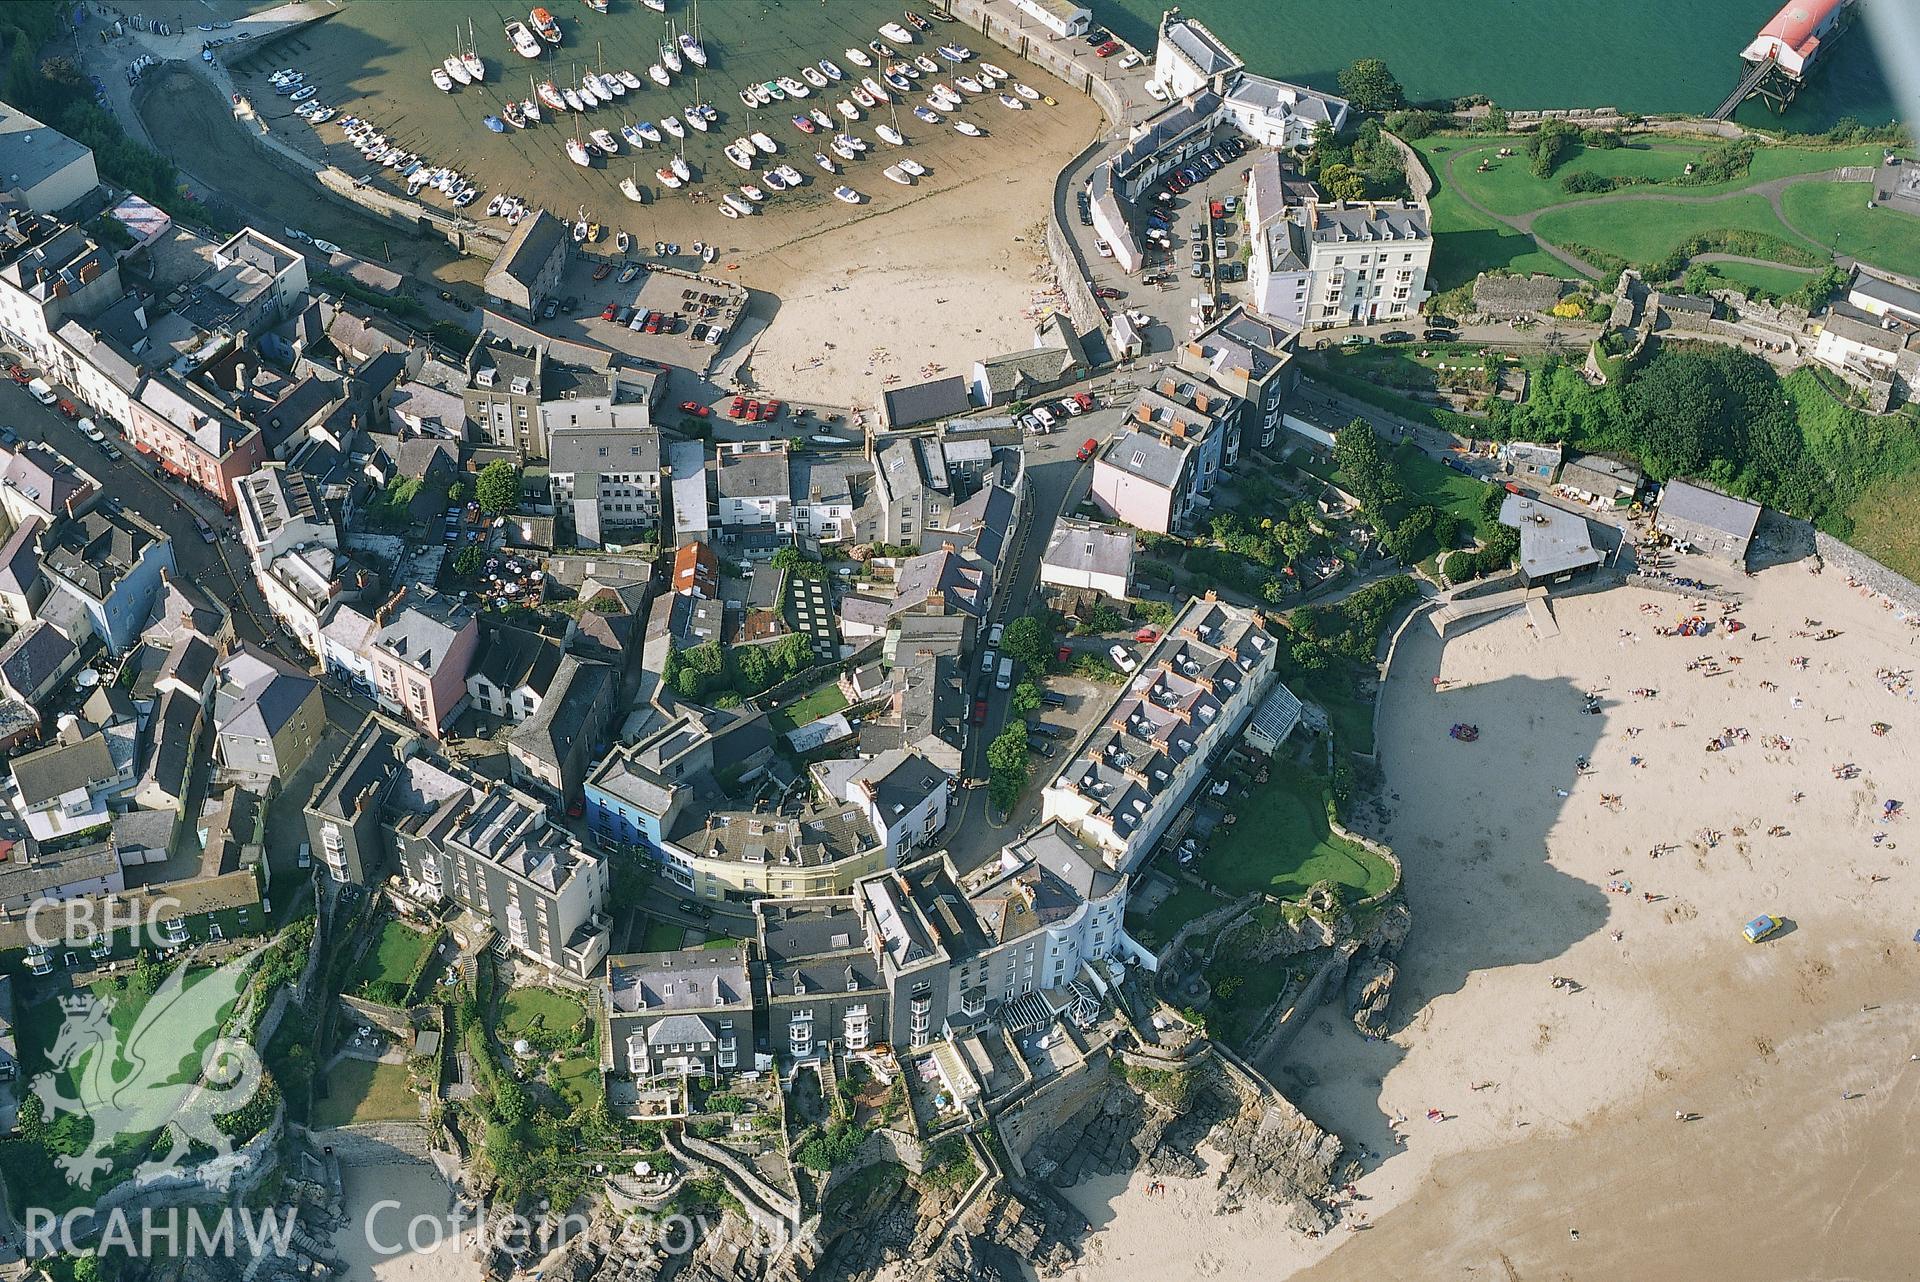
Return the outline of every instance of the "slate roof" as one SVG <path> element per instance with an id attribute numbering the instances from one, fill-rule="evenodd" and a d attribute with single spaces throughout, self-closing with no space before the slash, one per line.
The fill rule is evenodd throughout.
<path id="1" fill-rule="evenodd" d="M 1676 479 L 1668 482 L 1661 494 L 1658 506 L 1662 518 L 1683 520 L 1730 535 L 1743 541 L 1751 539 L 1762 510 L 1760 505 L 1724 494 L 1696 483 Z"/>
<path id="2" fill-rule="evenodd" d="M 69 792 L 90 788 L 114 779 L 116 771 L 105 737 L 96 732 L 72 744 L 60 743 L 17 757 L 12 764 L 12 773 L 23 804 L 30 808 L 52 801 Z"/>
<path id="3" fill-rule="evenodd" d="M 272 739 L 298 714 L 319 683 L 290 664 L 248 642 L 242 642 L 220 665 L 213 706 L 214 721 L 220 731 L 266 740 Z"/>
<path id="4" fill-rule="evenodd" d="M 131 513 L 98 508 L 55 525 L 44 545 L 44 564 L 92 598 L 104 602 L 152 546 L 166 537 L 150 523 Z"/>
<path id="5" fill-rule="evenodd" d="M 967 413 L 974 408 L 968 394 L 966 379 L 957 374 L 921 383 L 889 389 L 882 393 L 887 421 L 893 427 L 911 426 Z"/>
<path id="6" fill-rule="evenodd" d="M 1069 571 L 1127 578 L 1131 576 L 1134 559 L 1133 537 L 1127 531 L 1071 518 L 1063 518 L 1055 524 L 1043 557 L 1043 565 Z"/>
<path id="7" fill-rule="evenodd" d="M 686 949 L 670 952 L 627 954 L 607 959 L 607 999 L 615 1014 L 659 1013 L 664 1014 L 732 1008 L 750 1009 L 751 1001 L 745 945 L 730 950 Z"/>
<path id="8" fill-rule="evenodd" d="M 61 630 L 42 619 L 31 622 L 0 648 L 0 674 L 10 688 L 24 697 L 31 694 L 74 660 L 78 651 Z"/>
<path id="9" fill-rule="evenodd" d="M 576 740 L 605 724 L 606 705 L 610 702 L 615 683 L 613 669 L 602 663 L 582 661 L 569 654 L 562 657 L 549 688 L 534 714 L 511 735 L 510 742 L 515 749 L 557 768 L 571 756 Z"/>

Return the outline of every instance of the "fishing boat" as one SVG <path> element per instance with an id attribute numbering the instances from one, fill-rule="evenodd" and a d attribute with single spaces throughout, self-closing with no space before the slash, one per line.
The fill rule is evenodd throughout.
<path id="1" fill-rule="evenodd" d="M 742 170 L 751 170 L 753 162 L 752 158 L 753 154 L 750 144 L 743 150 L 739 143 L 731 143 L 723 148 L 723 152 L 727 159 Z"/>
<path id="2" fill-rule="evenodd" d="M 856 134 L 846 133 L 837 136 L 858 153 L 863 153 L 868 150 L 868 144 Z"/>
<path id="3" fill-rule="evenodd" d="M 903 157 L 898 163 L 898 167 L 910 175 L 917 177 L 926 175 L 927 171 L 920 163 L 910 157 Z"/>
<path id="4" fill-rule="evenodd" d="M 776 191 L 785 190 L 787 185 L 782 177 L 774 169 L 762 173 L 762 179 L 768 188 Z"/>
<path id="5" fill-rule="evenodd" d="M 915 106 L 912 113 L 925 123 L 934 124 L 940 123 L 942 118 L 930 108 L 925 106 Z"/>
<path id="6" fill-rule="evenodd" d="M 862 78 L 862 87 L 879 102 L 888 102 L 892 101 L 891 95 L 871 76 Z"/>
<path id="7" fill-rule="evenodd" d="M 954 121 L 954 128 L 965 135 L 972 137 L 980 137 L 984 134 L 978 127 L 965 120 Z"/>
<path id="8" fill-rule="evenodd" d="M 336 113 L 334 108 L 327 106 L 312 114 L 309 118 L 312 123 L 317 125 L 331 119 Z"/>
<path id="9" fill-rule="evenodd" d="M 317 92 L 317 85 L 308 84 L 291 95 L 291 100 L 295 102 L 303 102 L 313 97 Z"/>
<path id="10" fill-rule="evenodd" d="M 623 96 L 629 91 L 617 75 L 601 71 L 596 73 L 598 78 L 597 82 L 604 94 L 614 98 Z"/>
<path id="11" fill-rule="evenodd" d="M 710 103 L 704 102 L 698 105 L 698 111 L 711 123 L 718 122 L 719 112 Z"/>
<path id="12" fill-rule="evenodd" d="M 764 202 L 767 194 L 760 188 L 752 184 L 743 184 L 739 189 L 748 199 L 756 204 Z"/>
<path id="13" fill-rule="evenodd" d="M 813 158 L 817 165 L 826 173 L 833 174 L 838 172 L 838 168 L 830 157 L 822 152 L 815 152 Z"/>
<path id="14" fill-rule="evenodd" d="M 448 72 L 442 67 L 436 67 L 431 70 L 430 75 L 433 82 L 441 91 L 451 93 L 454 88 L 454 83 Z"/>
<path id="15" fill-rule="evenodd" d="M 570 87 L 560 91 L 563 97 L 566 106 L 576 112 L 583 112 L 588 110 L 589 105 L 581 96 L 577 89 Z"/>
<path id="16" fill-rule="evenodd" d="M 569 105 L 558 88 L 549 80 L 540 84 L 536 88 L 536 93 L 540 100 L 557 113 L 568 109 Z"/>
<path id="17" fill-rule="evenodd" d="M 615 90 L 608 84 L 604 78 L 593 72 L 587 72 L 582 79 L 582 85 L 586 88 L 590 88 L 597 100 L 601 103 L 608 103 L 613 101 L 617 95 Z"/>
<path id="18" fill-rule="evenodd" d="M 759 100 L 764 104 L 784 100 L 786 96 L 785 90 L 775 80 L 761 83 L 758 89 Z"/>
<path id="19" fill-rule="evenodd" d="M 834 193 L 835 197 L 845 203 L 852 205 L 858 205 L 864 199 L 859 192 L 849 186 L 841 185 L 836 187 Z"/>
<path id="20" fill-rule="evenodd" d="M 616 282 L 623 285 L 631 282 L 641 272 L 641 265 L 633 262 L 628 262 L 621 270 Z M 631 238 L 627 232 L 623 230 L 619 234 L 617 242 L 619 250 L 624 254 L 629 250 L 631 243 Z"/>
<path id="21" fill-rule="evenodd" d="M 850 47 L 843 51 L 844 56 L 854 65 L 861 68 L 870 68 L 873 64 L 872 59 L 864 51 Z"/>
<path id="22" fill-rule="evenodd" d="M 483 117 L 483 125 L 490 131 L 496 133 L 505 133 L 506 125 L 498 116 L 489 114 Z"/>
<path id="23" fill-rule="evenodd" d="M 549 44 L 558 45 L 563 40 L 559 24 L 545 7 L 536 7 L 531 10 L 529 17 L 531 25 L 540 38 Z"/>
<path id="24" fill-rule="evenodd" d="M 756 150 L 764 154 L 772 154 L 777 150 L 777 146 L 768 134 L 757 131 L 748 136 Z"/>
<path id="25" fill-rule="evenodd" d="M 1023 99 L 1030 101 L 1038 101 L 1041 96 L 1038 91 L 1022 83 L 1017 83 L 1012 86 L 1013 91 Z"/>
<path id="26" fill-rule="evenodd" d="M 683 180 L 669 168 L 663 167 L 656 170 L 656 177 L 662 185 L 670 189 L 679 189 L 683 184 Z"/>
<path id="27" fill-rule="evenodd" d="M 638 203 L 643 203 L 645 199 L 644 193 L 632 176 L 621 180 L 619 185 L 622 192 L 629 200 Z M 625 242 L 627 234 L 623 231 L 620 235 L 621 239 L 620 250 L 625 253 L 626 246 Z"/>
<path id="28" fill-rule="evenodd" d="M 686 60 L 699 67 L 706 67 L 708 63 L 708 55 L 696 35 L 690 31 L 681 33 L 678 39 L 680 49 Z"/>
<path id="29" fill-rule="evenodd" d="M 912 31 L 898 23 L 887 23 L 878 28 L 879 32 L 889 40 L 901 44 L 908 44 L 913 42 L 916 37 Z"/>
<path id="30" fill-rule="evenodd" d="M 882 41 L 875 40 L 868 42 L 867 47 L 870 52 L 883 61 L 890 60 L 897 56 L 896 50 Z"/>
<path id="31" fill-rule="evenodd" d="M 663 87 L 669 87 L 672 82 L 669 72 L 658 62 L 650 66 L 648 70 L 648 76 L 657 84 Z"/>
<path id="32" fill-rule="evenodd" d="M 929 98 L 930 104 L 938 109 L 955 110 L 964 105 L 964 99 L 948 85 L 941 83 L 935 86 L 933 93 Z"/>
<path id="33" fill-rule="evenodd" d="M 906 10 L 904 16 L 908 24 L 912 26 L 915 30 L 923 33 L 931 29 L 931 25 L 924 17 L 912 10 Z"/>
<path id="34" fill-rule="evenodd" d="M 790 76 L 778 77 L 776 84 L 791 98 L 804 98 L 810 95 L 811 90 L 799 81 Z"/>
<path id="35" fill-rule="evenodd" d="M 584 143 L 576 138 L 566 140 L 565 147 L 566 154 L 575 164 L 585 167 L 592 166 L 592 157 Z"/>
<path id="36" fill-rule="evenodd" d="M 526 129 L 526 121 L 519 109 L 517 104 L 509 101 L 502 108 L 500 113 L 507 123 L 518 129 Z"/>
<path id="37" fill-rule="evenodd" d="M 670 22 L 667 38 L 659 45 L 660 62 L 670 71 L 677 73 L 684 70 L 684 63 Z"/>
<path id="38" fill-rule="evenodd" d="M 904 137 L 892 125 L 879 125 L 876 132 L 882 139 L 892 145 L 899 146 L 906 144 Z"/>
<path id="39" fill-rule="evenodd" d="M 979 69 L 983 77 L 998 81 L 1010 80 L 1010 74 L 1006 71 L 994 64 L 982 62 Z"/>
<path id="40" fill-rule="evenodd" d="M 901 77 L 909 81 L 919 78 L 923 74 L 921 70 L 910 62 L 902 61 L 889 64 L 887 71 L 892 75 Z"/>
<path id="41" fill-rule="evenodd" d="M 1000 103 L 1007 108 L 1015 110 L 1026 110 L 1026 103 L 1019 98 L 1012 95 L 1003 93 L 998 96 Z"/>
<path id="42" fill-rule="evenodd" d="M 754 207 L 748 200 L 744 200 L 731 193 L 725 193 L 722 197 L 723 204 L 732 209 L 737 213 L 743 215 L 751 215 L 754 211 Z"/>
<path id="43" fill-rule="evenodd" d="M 796 114 L 790 118 L 795 127 L 805 134 L 811 135 L 817 131 L 817 126 L 809 117 L 803 114 Z"/>
<path id="44" fill-rule="evenodd" d="M 974 78 L 962 75 L 955 78 L 955 83 L 958 88 L 969 94 L 981 95 L 986 92 L 985 88 Z"/>
<path id="45" fill-rule="evenodd" d="M 691 170 L 683 156 L 675 155 L 670 162 L 670 168 L 681 180 L 686 181 L 691 179 Z"/>
<path id="46" fill-rule="evenodd" d="M 820 71 L 830 80 L 837 83 L 844 78 L 844 74 L 840 67 L 830 59 L 822 58 L 817 65 Z"/>
<path id="47" fill-rule="evenodd" d="M 442 66 L 448 76 L 459 85 L 465 86 L 473 83 L 473 78 L 470 71 L 458 56 L 449 56 L 443 60 Z"/>
<path id="48" fill-rule="evenodd" d="M 863 108 L 870 109 L 875 106 L 875 99 L 863 88 L 856 88 L 851 91 L 851 96 L 856 104 Z"/>
<path id="49" fill-rule="evenodd" d="M 883 172 L 887 178 L 900 184 L 910 186 L 914 183 L 912 178 L 895 165 L 886 167 Z"/>
<path id="50" fill-rule="evenodd" d="M 605 129 L 596 129 L 589 134 L 589 138 L 602 153 L 610 157 L 618 155 L 618 144 L 611 132 Z"/>
<path id="51" fill-rule="evenodd" d="M 861 112 L 853 103 L 843 98 L 836 103 L 835 108 L 843 118 L 849 122 L 858 120 L 861 116 Z"/>
<path id="52" fill-rule="evenodd" d="M 660 125 L 667 134 L 677 139 L 684 139 L 687 131 L 677 115 L 670 115 L 661 119 Z"/>
<path id="53" fill-rule="evenodd" d="M 925 73 L 938 73 L 939 65 L 931 58 L 925 55 L 916 55 L 913 61 L 914 65 L 921 71 Z"/>
<path id="54" fill-rule="evenodd" d="M 684 109 L 683 114 L 687 124 L 701 132 L 707 132 L 711 126 L 709 119 L 697 105 L 690 105 Z"/>

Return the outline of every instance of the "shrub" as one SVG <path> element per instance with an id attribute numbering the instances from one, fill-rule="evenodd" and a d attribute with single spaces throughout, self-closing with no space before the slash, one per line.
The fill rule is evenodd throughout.
<path id="1" fill-rule="evenodd" d="M 799 1146 L 795 1155 L 800 1164 L 815 1172 L 827 1172 L 846 1164 L 859 1154 L 869 1135 L 869 1130 L 849 1122 L 843 1122 L 823 1133 L 814 1135 Z"/>

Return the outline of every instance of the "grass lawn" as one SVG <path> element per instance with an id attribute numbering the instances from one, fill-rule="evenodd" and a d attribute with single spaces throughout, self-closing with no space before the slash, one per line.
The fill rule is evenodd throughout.
<path id="1" fill-rule="evenodd" d="M 1209 1008 L 1210 1024 L 1218 1023 L 1229 1043 L 1242 1044 L 1258 1032 L 1289 977 L 1289 969 L 1276 960 L 1252 966 L 1238 965 L 1234 959 L 1222 958 L 1208 977 L 1218 991 L 1221 984 L 1237 979 L 1239 983 L 1230 987 L 1228 996 L 1217 998 L 1215 1005 Z"/>
<path id="2" fill-rule="evenodd" d="M 1785 267 L 1769 267 L 1752 264 L 1728 262 L 1704 263 L 1712 274 L 1736 288 L 1754 287 L 1772 296 L 1786 296 L 1798 291 L 1817 273 L 1810 269 L 1796 269 Z"/>
<path id="3" fill-rule="evenodd" d="M 686 933 L 684 928 L 674 923 L 658 920 L 650 920 L 644 931 L 641 944 L 641 951 L 650 952 L 674 951 L 682 947 Z"/>
<path id="4" fill-rule="evenodd" d="M 1884 207 L 1869 210 L 1865 204 L 1871 194 L 1871 184 L 1808 181 L 1788 187 L 1781 196 L 1787 217 L 1801 230 L 1822 244 L 1881 268 L 1906 275 L 1920 275 L 1920 218 Z"/>
<path id="5" fill-rule="evenodd" d="M 1847 513 L 1855 523 L 1849 544 L 1907 577 L 1920 577 L 1920 479 L 1909 473 L 1884 479 L 1863 492 Z"/>
<path id="6" fill-rule="evenodd" d="M 1437 292 L 1471 282 L 1480 271 L 1503 268 L 1522 273 L 1538 272 L 1568 278 L 1577 277 L 1573 269 L 1539 248 L 1531 237 L 1496 223 L 1468 207 L 1445 181 L 1439 181 L 1430 202 L 1431 226 L 1436 238 L 1430 272 L 1430 287 Z M 1436 160 L 1430 155 L 1430 165 L 1437 179 L 1443 174 L 1443 153 Z M 1441 148 L 1457 148 L 1460 140 L 1438 140 Z"/>
<path id="7" fill-rule="evenodd" d="M 414 1121 L 420 1118 L 418 1096 L 409 1088 L 406 1068 L 402 1065 L 347 1059 L 336 1065 L 327 1076 L 328 1097 L 314 1102 L 312 1124 L 316 1129 L 379 1121 Z"/>
<path id="8" fill-rule="evenodd" d="M 354 987 L 362 987 L 381 980 L 403 985 L 411 979 L 429 943 L 428 936 L 395 919 L 389 919 L 384 923 L 378 936 L 361 960 Z"/>
<path id="9" fill-rule="evenodd" d="M 557 1066 L 554 1078 L 558 1092 L 578 1109 L 586 1106 L 601 1090 L 598 1054 L 594 1053 L 566 1058 Z"/>
<path id="10" fill-rule="evenodd" d="M 502 1001 L 498 1032 L 503 1042 L 509 1042 L 536 1028 L 562 1032 L 577 1028 L 585 1018 L 585 1010 L 577 999 L 554 990 L 541 988 L 520 988 L 509 991 Z"/>
<path id="11" fill-rule="evenodd" d="M 1763 196 L 1747 195 L 1719 201 L 1638 200 L 1600 205 L 1584 205 L 1547 212 L 1533 225 L 1536 233 L 1557 245 L 1586 245 L 1638 264 L 1654 263 L 1690 236 L 1725 230 L 1743 230 L 1769 235 L 1811 249 L 1780 222 Z"/>
<path id="12" fill-rule="evenodd" d="M 1454 515 L 1463 525 L 1485 536 L 1496 522 L 1484 514 L 1488 483 L 1449 468 L 1422 453 L 1414 445 L 1403 445 L 1393 455 L 1398 476 L 1410 499 L 1416 503 L 1431 505 Z"/>
<path id="13" fill-rule="evenodd" d="M 1326 817 L 1327 797 L 1325 781 L 1289 763 L 1276 760 L 1269 783 L 1255 788 L 1236 808 L 1236 824 L 1219 832 L 1194 865 L 1200 876 L 1233 896 L 1257 890 L 1295 899 L 1321 880 L 1342 886 L 1351 900 L 1385 892 L 1393 883 L 1392 867 L 1366 848 L 1331 834 Z"/>
<path id="14" fill-rule="evenodd" d="M 775 735 L 783 734 L 844 709 L 848 706 L 848 701 L 836 682 L 830 681 L 770 712 L 769 721 Z"/>
<path id="15" fill-rule="evenodd" d="M 737 947 L 741 942 L 738 938 L 722 935 L 716 935 L 706 938 L 700 945 L 701 949 L 714 950 L 723 950 Z"/>
<path id="16" fill-rule="evenodd" d="M 1185 924 L 1223 905 L 1225 901 L 1205 890 L 1183 882 L 1149 913 L 1143 916 L 1129 915 L 1129 932 L 1144 945 L 1156 948 L 1171 940 Z"/>

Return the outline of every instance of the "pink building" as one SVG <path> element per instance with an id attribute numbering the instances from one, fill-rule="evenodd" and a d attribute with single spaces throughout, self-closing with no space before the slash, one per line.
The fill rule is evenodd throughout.
<path id="1" fill-rule="evenodd" d="M 377 610 L 366 652 L 378 700 L 385 711 L 404 718 L 435 738 L 460 710 L 467 697 L 466 677 L 479 641 L 479 628 L 474 608 L 427 589 L 404 589 Z"/>
<path id="2" fill-rule="evenodd" d="M 234 507 L 233 482 L 263 466 L 268 456 L 260 428 L 240 422 L 198 388 L 159 377 L 148 378 L 129 405 L 128 438 L 136 449 L 155 458 L 163 470 L 193 483 L 215 497 L 227 509 Z"/>

